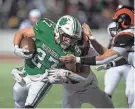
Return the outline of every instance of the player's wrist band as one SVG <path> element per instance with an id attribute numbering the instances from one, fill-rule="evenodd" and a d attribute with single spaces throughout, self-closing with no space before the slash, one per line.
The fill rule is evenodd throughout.
<path id="1" fill-rule="evenodd" d="M 76 57 L 76 63 L 81 63 L 81 61 L 80 57 Z"/>
<path id="2" fill-rule="evenodd" d="M 116 65 L 114 61 L 112 61 L 109 63 L 111 67 L 115 67 Z"/>
<path id="3" fill-rule="evenodd" d="M 107 65 L 107 69 L 112 68 L 110 67 L 115 67 L 115 62 L 113 60 L 111 63 L 110 61 Z"/>
<path id="4" fill-rule="evenodd" d="M 96 65 L 96 56 L 92 57 L 81 57 L 80 62 L 81 60 L 81 64 L 92 65 Z"/>
<path id="5" fill-rule="evenodd" d="M 114 61 L 111 62 L 113 67 L 117 66 L 116 65 Z"/>

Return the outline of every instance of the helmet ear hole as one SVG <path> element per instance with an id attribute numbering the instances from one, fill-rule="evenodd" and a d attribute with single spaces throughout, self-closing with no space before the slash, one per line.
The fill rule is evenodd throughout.
<path id="1" fill-rule="evenodd" d="M 121 24 L 122 24 L 122 28 L 126 28 L 130 26 L 131 24 L 131 20 L 129 16 L 125 14 L 123 15 L 122 16 L 123 20 Z M 126 20 L 127 19 L 129 20 Z"/>
<path id="2" fill-rule="evenodd" d="M 126 17 L 124 18 L 129 20 L 124 20 L 125 25 L 130 25 L 131 24 L 131 20 L 129 16 L 124 16 Z"/>
<path id="3" fill-rule="evenodd" d="M 128 26 L 128 24 L 126 24 L 125 19 L 121 24 L 122 28 L 127 28 Z"/>

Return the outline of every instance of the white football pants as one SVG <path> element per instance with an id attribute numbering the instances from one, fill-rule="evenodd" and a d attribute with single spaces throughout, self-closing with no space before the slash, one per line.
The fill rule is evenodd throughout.
<path id="1" fill-rule="evenodd" d="M 112 95 L 122 76 L 123 78 L 124 76 L 125 81 L 127 81 L 127 76 L 131 66 L 129 65 L 121 65 L 123 66 L 113 67 L 111 68 L 106 71 L 104 78 L 105 89 L 104 90 L 106 94 L 111 95 Z"/>
<path id="2" fill-rule="evenodd" d="M 135 86 L 134 81 L 135 76 L 134 78 L 135 74 L 134 76 L 135 71 L 134 73 L 135 69 L 132 65 L 128 73 L 126 84 L 126 95 L 128 98 L 128 102 L 129 108 L 135 108 L 135 103 L 134 94 L 135 96 L 134 92 L 135 90 L 134 89 L 135 87 L 134 84 Z"/>
<path id="3" fill-rule="evenodd" d="M 48 82 L 35 81 L 35 82 L 31 80 L 27 75 L 25 78 L 24 76 L 25 82 L 26 80 L 26 84 L 25 86 L 21 86 L 20 84 L 16 82 L 13 88 L 13 93 L 14 103 L 14 107 L 17 108 L 23 108 L 28 105 L 33 106 L 31 107 L 36 107 L 38 104 L 46 94 L 52 86 L 52 84 Z"/>

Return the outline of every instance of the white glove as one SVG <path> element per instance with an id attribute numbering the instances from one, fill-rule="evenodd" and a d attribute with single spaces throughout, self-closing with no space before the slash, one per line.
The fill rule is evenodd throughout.
<path id="1" fill-rule="evenodd" d="M 34 54 L 30 54 L 26 55 L 25 53 L 29 53 L 29 50 L 23 49 L 24 48 L 19 48 L 19 46 L 17 45 L 15 45 L 14 52 L 17 56 L 27 59 L 31 58 L 33 55 Z"/>
<path id="2" fill-rule="evenodd" d="M 22 76 L 19 75 L 23 73 L 22 72 L 16 69 L 13 69 L 11 73 L 13 78 L 13 80 L 14 78 L 16 82 L 17 82 L 22 86 L 26 85 L 25 84 L 25 82 Z"/>
<path id="3" fill-rule="evenodd" d="M 54 75 L 51 76 L 48 76 L 48 81 L 53 84 L 60 83 L 61 83 L 63 82 Z"/>
<path id="4" fill-rule="evenodd" d="M 68 73 L 70 73 L 70 71 L 62 69 L 50 69 L 52 70 L 48 70 L 48 75 L 49 75 L 48 79 L 49 79 L 51 83 L 63 83 L 67 81 Z"/>
<path id="5" fill-rule="evenodd" d="M 70 79 L 67 78 L 69 78 L 73 80 L 79 81 L 79 82 L 88 80 L 86 79 L 88 78 L 84 78 L 84 77 L 72 72 L 72 71 L 67 70 L 63 69 L 51 69 L 53 70 L 48 70 L 48 75 L 54 75 L 54 76 L 58 78 L 56 79 L 60 79 L 62 82 L 66 82 Z"/>
<path id="6" fill-rule="evenodd" d="M 71 72 L 69 70 L 59 69 L 50 69 L 52 70 L 48 70 L 48 74 L 49 76 L 54 75 L 58 77 L 68 77 L 68 76 Z"/>
<path id="7" fill-rule="evenodd" d="M 106 64 L 102 65 L 100 65 L 96 66 L 96 70 L 98 71 L 103 70 L 107 70 L 108 69 Z"/>

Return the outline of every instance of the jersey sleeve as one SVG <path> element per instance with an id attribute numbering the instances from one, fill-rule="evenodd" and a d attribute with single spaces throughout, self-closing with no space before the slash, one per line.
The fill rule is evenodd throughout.
<path id="1" fill-rule="evenodd" d="M 130 46 L 132 46 L 134 43 L 134 35 L 132 34 L 125 33 L 117 35 L 115 39 L 114 40 L 114 47 L 120 47 L 124 48 Z"/>
<path id="2" fill-rule="evenodd" d="M 41 36 L 41 34 L 43 34 L 51 32 L 50 30 L 54 30 L 55 24 L 54 22 L 46 18 L 42 19 L 40 19 L 34 26 L 34 31 L 36 38 L 40 38 Z"/>
<path id="3" fill-rule="evenodd" d="M 134 36 L 135 35 L 131 34 L 124 33 L 122 34 L 117 35 L 115 39 L 114 40 L 114 44 L 112 48 L 113 50 L 117 52 L 121 55 L 122 55 L 130 49 L 130 48 L 134 43 Z"/>

